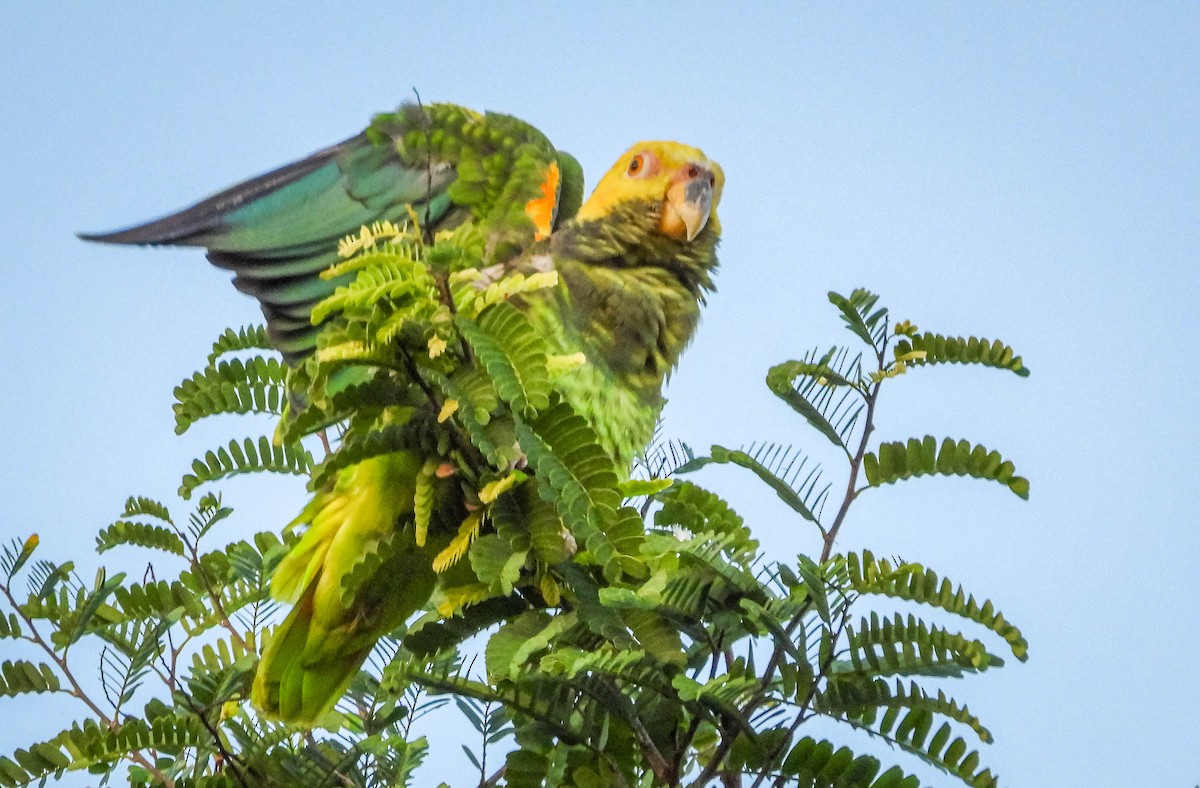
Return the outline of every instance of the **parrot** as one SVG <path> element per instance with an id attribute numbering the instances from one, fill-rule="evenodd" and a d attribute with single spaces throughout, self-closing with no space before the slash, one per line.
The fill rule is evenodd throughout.
<path id="1" fill-rule="evenodd" d="M 625 473 L 651 440 L 664 400 L 663 387 L 697 329 L 703 304 L 714 289 L 724 172 L 698 148 L 671 141 L 639 141 L 618 158 L 584 202 L 582 167 L 532 126 L 509 115 L 477 112 L 451 104 L 409 105 L 374 117 L 365 132 L 217 194 L 175 214 L 124 230 L 79 237 L 108 244 L 203 247 L 211 264 L 233 272 L 234 287 L 259 300 L 271 343 L 294 370 L 317 350 L 324 324 L 313 310 L 353 276 L 321 276 L 339 262 L 338 241 L 375 222 L 416 218 L 429 238 L 467 226 L 483 234 L 487 271 L 497 280 L 512 272 L 557 272 L 555 287 L 521 296 L 514 301 L 558 354 L 582 354 L 586 363 L 555 380 L 555 392 L 594 429 L 599 443 Z M 253 682 L 251 700 L 262 714 L 304 727 L 314 727 L 334 708 L 376 643 L 427 604 L 438 582 L 433 558 L 449 537 L 423 539 L 413 528 L 419 474 L 428 459 L 411 450 L 378 455 L 343 468 L 303 509 L 291 526 L 308 526 L 273 572 L 270 595 L 294 606 L 265 644 Z M 433 522 L 456 523 L 469 513 L 449 480 L 441 479 Z M 365 551 L 390 538 L 395 560 L 349 580 Z"/>

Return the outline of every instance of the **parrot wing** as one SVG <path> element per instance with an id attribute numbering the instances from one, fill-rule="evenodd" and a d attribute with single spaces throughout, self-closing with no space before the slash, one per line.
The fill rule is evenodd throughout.
<path id="1" fill-rule="evenodd" d="M 476 113 L 451 104 L 425 106 L 405 105 L 396 112 L 377 116 L 366 131 L 296 162 L 234 186 L 180 212 L 132 228 L 104 234 L 81 234 L 82 239 L 117 244 L 196 246 L 206 248 L 212 264 L 235 272 L 234 286 L 260 301 L 272 342 L 293 365 L 314 350 L 319 329 L 311 320 L 312 308 L 346 282 L 344 278 L 324 278 L 320 275 L 338 261 L 338 241 L 377 221 L 405 222 L 414 217 L 431 233 L 471 221 L 494 230 L 501 250 L 511 254 L 546 234 L 577 210 L 582 192 L 582 170 L 570 155 L 556 151 L 534 127 L 505 115 Z"/>

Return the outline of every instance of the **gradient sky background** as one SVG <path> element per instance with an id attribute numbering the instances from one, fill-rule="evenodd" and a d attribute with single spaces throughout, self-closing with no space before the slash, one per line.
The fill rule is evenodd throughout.
<path id="1" fill-rule="evenodd" d="M 701 448 L 767 438 L 821 449 L 821 441 L 761 385 L 767 367 L 816 346 L 849 341 L 824 293 L 865 285 L 924 330 L 1001 337 L 1025 357 L 1031 379 L 979 368 L 922 369 L 895 383 L 881 410 L 879 437 L 964 436 L 1001 450 L 1034 485 L 1027 504 L 994 483 L 938 479 L 909 482 L 862 497 L 839 544 L 921 561 L 991 599 L 1029 638 L 1031 660 L 953 686 L 997 737 L 983 758 L 1011 786 L 1192 785 L 1200 779 L 1198 578 L 1196 350 L 1200 340 L 1200 5 L 1193 3 L 813 6 L 459 4 L 341 4 L 324 12 L 284 5 L 124 3 L 116 7 L 0 4 L 0 82 L 2 315 L 0 407 L 6 419 L 0 536 L 42 534 L 42 557 L 74 558 L 90 578 L 92 537 L 134 492 L 170 501 L 193 455 L 263 426 L 225 419 L 173 438 L 170 389 L 202 364 L 210 342 L 225 326 L 258 321 L 258 310 L 197 252 L 109 248 L 77 242 L 72 232 L 114 229 L 183 207 L 218 189 L 356 133 L 374 112 L 393 108 L 417 87 L 424 98 L 517 114 L 578 156 L 591 180 L 635 139 L 675 137 L 701 147 L 726 169 L 720 288 L 671 388 L 666 431 Z M 817 539 L 741 473 L 706 470 L 700 480 L 732 500 L 776 557 L 817 550 Z M 236 481 L 223 487 L 237 514 L 221 537 L 283 525 L 303 501 L 300 480 Z M 67 698 L 0 700 L 0 752 L 48 737 L 80 714 Z M 466 785 L 471 773 L 452 736 L 429 731 L 439 741 L 421 779 Z M 953 783 L 898 753 L 888 756 L 942 786 Z M 139 571 L 133 555 L 112 553 L 109 562 Z M 27 655 L 7 640 L 0 656 Z"/>

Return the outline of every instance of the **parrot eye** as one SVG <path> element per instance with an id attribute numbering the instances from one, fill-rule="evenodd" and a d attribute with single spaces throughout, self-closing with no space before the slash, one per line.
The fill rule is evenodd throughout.
<path id="1" fill-rule="evenodd" d="M 627 171 L 629 175 L 635 175 L 642 170 L 644 163 L 643 156 L 639 154 L 630 161 Z"/>

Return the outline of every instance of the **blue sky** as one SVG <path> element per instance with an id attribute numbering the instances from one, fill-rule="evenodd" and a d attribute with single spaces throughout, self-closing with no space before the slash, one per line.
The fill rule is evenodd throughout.
<path id="1" fill-rule="evenodd" d="M 819 448 L 817 440 L 761 384 L 767 367 L 813 347 L 847 340 L 824 294 L 868 286 L 900 317 L 941 333 L 999 336 L 1017 348 L 1034 374 L 1027 380 L 984 369 L 925 369 L 897 382 L 882 410 L 879 437 L 963 436 L 1002 450 L 1034 484 L 1029 504 L 994 485 L 960 480 L 912 481 L 862 498 L 839 544 L 923 562 L 991 598 L 1029 638 L 1031 660 L 954 687 L 997 736 L 984 758 L 1010 786 L 1193 785 L 1200 777 L 1196 605 L 1198 429 L 1194 354 L 1200 339 L 1200 7 L 1195 4 L 975 4 L 576 6 L 524 3 L 402 7 L 397 4 L 172 5 L 130 2 L 115 6 L 0 5 L 0 137 L 5 147 L 0 194 L 0 260 L 4 267 L 0 407 L 6 418 L 0 535 L 40 533 L 46 555 L 76 558 L 90 572 L 92 536 L 134 491 L 169 500 L 193 455 L 260 426 L 222 421 L 173 438 L 170 389 L 201 362 L 221 329 L 258 320 L 257 308 L 196 252 L 107 248 L 77 242 L 74 231 L 112 229 L 183 207 L 213 191 L 356 133 L 372 115 L 412 96 L 507 112 L 535 124 L 595 176 L 635 139 L 674 137 L 698 146 L 725 166 L 723 266 L 701 330 L 671 386 L 666 430 L 698 447 L 771 439 Z M 817 541 L 738 473 L 705 472 L 701 480 L 734 502 L 776 556 L 817 551 Z M 276 480 L 230 483 L 225 498 L 239 510 L 226 535 L 282 526 L 302 503 L 302 483 Z M 5 702 L 0 752 L 51 735 L 77 713 L 63 698 Z M 465 758 L 444 742 L 426 779 L 469 779 Z"/>

